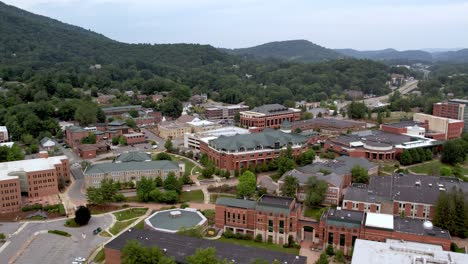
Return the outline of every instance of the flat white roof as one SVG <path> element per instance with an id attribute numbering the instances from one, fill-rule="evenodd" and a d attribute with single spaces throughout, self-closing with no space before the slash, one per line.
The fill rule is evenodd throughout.
<path id="1" fill-rule="evenodd" d="M 354 248 L 351 264 L 360 264 L 364 263 L 369 264 L 394 264 L 435 263 L 442 263 L 463 264 L 468 263 L 468 254 L 449 252 L 451 251 L 444 251 L 441 246 L 421 243 L 401 241 L 399 240 L 387 240 L 385 243 L 366 240 L 357 239 Z"/>
<path id="2" fill-rule="evenodd" d="M 385 229 L 389 229 L 393 230 L 394 226 L 394 220 L 393 215 L 388 214 L 372 213 L 368 212 L 366 217 L 365 226 L 379 228 Z"/>
<path id="3" fill-rule="evenodd" d="M 14 178 L 18 178 L 7 174 L 14 172 L 30 172 L 54 169 L 56 164 L 61 164 L 61 160 L 67 159 L 67 157 L 62 155 L 63 156 L 57 156 L 46 158 L 42 158 L 23 160 L 7 162 L 0 163 L 0 180 L 5 180 Z"/>
<path id="4" fill-rule="evenodd" d="M 5 126 L 0 126 L 0 132 L 7 132 L 7 127 Z"/>
<path id="5" fill-rule="evenodd" d="M 195 126 L 210 126 L 215 124 L 215 123 L 210 121 L 204 120 L 195 120 L 197 121 L 186 122 L 190 125 Z"/>
<path id="6" fill-rule="evenodd" d="M 6 146 L 10 148 L 14 145 L 14 142 L 2 142 L 4 143 L 0 143 L 0 146 Z"/>

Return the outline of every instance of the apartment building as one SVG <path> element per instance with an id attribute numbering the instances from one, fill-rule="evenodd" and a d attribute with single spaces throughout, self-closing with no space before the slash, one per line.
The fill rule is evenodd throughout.
<path id="1" fill-rule="evenodd" d="M 106 116 L 121 116 L 128 113 L 132 110 L 134 110 L 139 111 L 143 109 L 141 105 L 128 105 L 126 106 L 110 107 L 106 107 L 102 108 L 102 109 Z"/>
<path id="2" fill-rule="evenodd" d="M 461 104 L 453 102 L 439 102 L 433 104 L 433 115 L 435 116 L 449 118 L 451 119 L 464 120 L 464 118 L 465 104 Z"/>
<path id="3" fill-rule="evenodd" d="M 235 115 L 240 112 L 243 111 L 249 110 L 249 107 L 245 105 L 236 105 L 224 106 L 218 105 L 220 106 L 207 107 L 205 108 L 205 112 L 204 114 L 207 120 L 212 120 L 225 119 L 230 120 L 234 119 Z"/>
<path id="4" fill-rule="evenodd" d="M 257 107 L 256 107 L 251 110 L 245 111 L 240 112 L 240 122 L 241 126 L 249 127 L 253 127 L 257 128 L 261 130 L 265 128 L 280 128 L 283 121 L 287 121 L 292 122 L 300 120 L 301 112 L 299 109 L 289 108 L 279 104 L 269 104 Z"/>
<path id="5" fill-rule="evenodd" d="M 459 188 L 468 194 L 468 182 L 463 182 L 456 178 L 446 177 L 418 175 L 395 174 L 391 176 L 377 176 L 371 177 L 368 185 L 354 185 L 348 188 L 344 196 L 342 206 L 345 209 L 367 212 L 391 214 L 394 215 L 403 215 L 410 218 L 431 219 L 435 216 L 435 205 L 440 193 L 449 191 L 453 188 Z"/>
<path id="6" fill-rule="evenodd" d="M 0 163 L 0 196 L 2 200 L 0 204 L 1 205 L 0 212 L 10 212 L 19 210 L 21 207 L 21 192 L 31 198 L 35 198 L 57 194 L 59 191 L 59 186 L 70 180 L 70 171 L 68 158 L 65 156 L 57 156 L 55 157 L 47 157 L 35 159 L 6 162 Z"/>
<path id="7" fill-rule="evenodd" d="M 354 166 L 360 166 L 367 170 L 369 175 L 377 175 L 378 171 L 378 165 L 369 161 L 364 158 L 357 158 L 345 156 L 341 156 L 333 160 L 322 162 L 318 162 L 301 167 L 299 167 L 285 173 L 278 181 L 278 191 L 279 193 L 284 183 L 284 179 L 288 176 L 293 176 L 299 181 L 299 187 L 296 194 L 298 201 L 304 201 L 307 194 L 307 183 L 310 177 L 314 177 L 318 179 L 327 182 L 328 187 L 323 204 L 326 205 L 339 205 L 342 198 L 344 189 L 351 185 L 352 181 L 352 177 L 351 172 Z"/>
<path id="8" fill-rule="evenodd" d="M 465 132 L 468 131 L 468 109 L 467 104 L 468 106 L 468 100 L 462 99 L 449 99 L 448 102 L 451 103 L 462 105 L 464 106 L 463 120 L 464 122 L 464 130 Z"/>
<path id="9" fill-rule="evenodd" d="M 289 144 L 293 151 L 295 157 L 305 152 L 308 148 L 308 137 L 296 134 L 285 133 L 279 130 L 265 129 L 264 131 L 257 133 L 238 135 L 227 137 L 222 136 L 215 139 L 200 141 L 200 152 L 207 154 L 209 159 L 218 167 L 222 169 L 233 170 L 239 170 L 264 163 L 268 163 L 279 156 L 281 152 L 286 150 Z"/>

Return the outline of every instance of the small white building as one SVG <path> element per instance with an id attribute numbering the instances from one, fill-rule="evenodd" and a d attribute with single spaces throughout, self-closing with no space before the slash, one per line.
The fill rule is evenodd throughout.
<path id="1" fill-rule="evenodd" d="M 40 142 L 42 148 L 45 148 L 43 149 L 50 151 L 48 150 L 52 150 L 55 146 L 56 145 L 54 141 L 53 141 L 49 138 L 48 137 L 44 137 Z"/>
<path id="2" fill-rule="evenodd" d="M 8 131 L 6 126 L 0 126 L 0 142 L 8 142 L 9 140 L 9 136 Z"/>

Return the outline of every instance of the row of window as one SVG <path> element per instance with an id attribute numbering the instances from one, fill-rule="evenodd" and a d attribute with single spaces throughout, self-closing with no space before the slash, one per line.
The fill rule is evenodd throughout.
<path id="1" fill-rule="evenodd" d="M 1 194 L 16 193 L 17 191 L 17 189 L 8 189 L 0 191 Z"/>
<path id="2" fill-rule="evenodd" d="M 3 187 L 4 188 L 16 186 L 16 181 L 15 183 L 11 183 L 5 184 L 1 185 L 3 184 L 0 184 L 0 187 Z"/>
<path id="3" fill-rule="evenodd" d="M 2 197 L 2 201 L 7 200 L 13 200 L 18 199 L 18 196 L 16 195 L 11 195 L 13 196 Z"/>
<path id="4" fill-rule="evenodd" d="M 339 239 L 339 245 L 341 246 L 345 246 L 346 236 L 345 234 L 340 234 Z M 333 232 L 329 232 L 328 235 L 328 244 L 331 245 L 333 244 L 334 240 L 334 234 Z M 352 247 L 354 247 L 355 242 L 357 238 L 357 236 L 352 236 Z"/>
<path id="5" fill-rule="evenodd" d="M 19 205 L 19 202 L 13 202 L 9 203 L 4 203 L 3 202 L 2 207 L 6 207 L 11 206 Z"/>

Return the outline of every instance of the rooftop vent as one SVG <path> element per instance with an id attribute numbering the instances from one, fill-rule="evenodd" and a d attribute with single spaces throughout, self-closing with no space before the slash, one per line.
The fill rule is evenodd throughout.
<path id="1" fill-rule="evenodd" d="M 416 187 L 417 186 L 421 186 L 421 181 L 419 180 L 415 182 Z"/>
<path id="2" fill-rule="evenodd" d="M 446 191 L 446 189 L 444 188 L 439 188 L 439 191 Z"/>
<path id="3" fill-rule="evenodd" d="M 432 187 L 432 183 L 429 183 L 428 186 L 431 187 Z"/>

